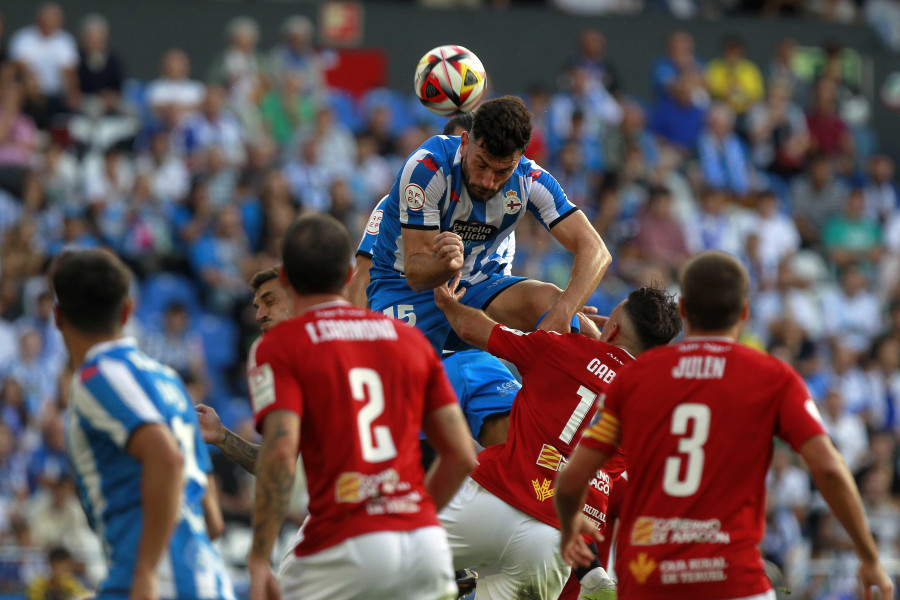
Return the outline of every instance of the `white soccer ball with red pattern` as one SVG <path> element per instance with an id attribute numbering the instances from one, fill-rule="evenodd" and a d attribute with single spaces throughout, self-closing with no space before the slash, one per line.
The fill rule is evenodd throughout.
<path id="1" fill-rule="evenodd" d="M 455 45 L 447 45 L 435 48 L 425 54 L 419 62 L 415 74 L 415 89 L 417 96 L 424 106 L 437 115 L 449 117 L 459 113 L 468 113 L 475 109 L 484 98 L 486 87 L 486 73 L 481 61 L 474 53 L 464 47 Z"/>

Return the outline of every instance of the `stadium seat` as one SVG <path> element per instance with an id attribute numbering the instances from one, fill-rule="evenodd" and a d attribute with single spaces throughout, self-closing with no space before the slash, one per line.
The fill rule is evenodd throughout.
<path id="1" fill-rule="evenodd" d="M 334 111 L 338 121 L 353 132 L 358 133 L 362 130 L 363 122 L 353 97 L 344 92 L 333 90 L 329 93 L 328 100 L 328 104 Z"/>
<path id="2" fill-rule="evenodd" d="M 201 310 L 201 305 L 196 288 L 191 280 L 184 276 L 162 272 L 148 277 L 140 287 L 140 302 L 135 315 L 139 320 L 145 324 L 153 326 L 160 324 L 160 317 L 167 307 L 174 302 L 183 303 L 191 317 L 197 316 Z"/>
<path id="3" fill-rule="evenodd" d="M 395 135 L 399 134 L 405 129 L 413 124 L 407 105 L 407 99 L 401 94 L 387 88 L 376 88 L 364 94 L 360 102 L 360 111 L 363 116 L 368 115 L 375 107 L 382 106 L 387 106 L 390 110 L 392 115 L 391 132 Z"/>
<path id="4" fill-rule="evenodd" d="M 423 123 L 433 128 L 438 132 L 442 131 L 447 119 L 433 113 L 426 109 L 414 94 L 410 94 L 406 100 L 407 114 L 411 123 L 419 124 Z"/>

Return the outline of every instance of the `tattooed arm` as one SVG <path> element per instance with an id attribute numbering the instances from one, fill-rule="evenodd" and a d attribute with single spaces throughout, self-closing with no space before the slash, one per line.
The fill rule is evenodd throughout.
<path id="1" fill-rule="evenodd" d="M 263 423 L 263 440 L 259 454 L 256 472 L 257 478 L 252 526 L 253 532 L 253 541 L 248 561 L 251 579 L 251 600 L 260 600 L 280 597 L 277 581 L 272 573 L 270 561 L 273 548 L 287 514 L 296 465 L 300 426 L 299 416 L 294 411 L 276 410 L 265 416 Z"/>
<path id="2" fill-rule="evenodd" d="M 251 474 L 255 474 L 255 468 L 261 446 L 246 441 L 235 433 L 223 426 L 215 410 L 211 407 L 199 403 L 196 407 L 201 431 L 204 441 L 219 448 L 228 459 L 238 465 Z"/>

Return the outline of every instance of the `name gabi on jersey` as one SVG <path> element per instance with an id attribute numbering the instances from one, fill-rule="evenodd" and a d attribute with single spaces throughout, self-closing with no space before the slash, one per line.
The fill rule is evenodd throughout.
<path id="1" fill-rule="evenodd" d="M 606 383 L 611 383 L 616 376 L 616 372 L 598 359 L 594 357 L 588 364 L 586 368 L 590 372 Z"/>
<path id="2" fill-rule="evenodd" d="M 482 223 L 461 221 L 457 220 L 453 224 L 450 231 L 458 235 L 465 242 L 472 242 L 483 243 L 495 238 L 499 229 L 494 226 Z"/>
<path id="3" fill-rule="evenodd" d="M 676 379 L 721 379 L 724 375 L 726 361 L 726 357 L 706 356 L 687 356 L 680 359 L 678 364 L 672 370 L 672 377 Z"/>
<path id="4" fill-rule="evenodd" d="M 392 321 L 379 319 L 365 319 L 361 320 L 322 320 L 306 323 L 305 328 L 313 343 L 317 343 L 335 340 L 348 341 L 397 340 L 397 333 Z"/>

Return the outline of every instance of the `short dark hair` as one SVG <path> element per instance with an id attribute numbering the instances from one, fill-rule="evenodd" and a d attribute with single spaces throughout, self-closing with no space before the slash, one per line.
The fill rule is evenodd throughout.
<path id="1" fill-rule="evenodd" d="M 471 131 L 474 119 L 473 113 L 460 113 L 449 118 L 445 124 L 443 131 L 443 135 L 456 135 L 456 130 L 460 128 L 466 131 Z"/>
<path id="2" fill-rule="evenodd" d="M 343 224 L 335 218 L 327 214 L 312 213 L 301 216 L 293 223 L 284 236 L 282 244 L 283 268 L 292 287 L 300 295 L 339 293 L 345 285 L 352 253 L 352 245 L 349 233 Z"/>
<path id="3" fill-rule="evenodd" d="M 56 258 L 51 266 L 52 282 L 58 308 L 64 319 L 81 332 L 91 334 L 111 334 L 118 328 L 129 292 L 131 273 L 122 261 L 111 252 L 101 249 L 66 250 Z"/>
<path id="4" fill-rule="evenodd" d="M 273 279 L 277 279 L 279 276 L 279 266 L 278 265 L 257 272 L 250 278 L 249 285 L 250 289 L 255 293 L 264 284 Z"/>
<path id="5" fill-rule="evenodd" d="M 72 556 L 68 549 L 62 546 L 55 546 L 50 548 L 48 552 L 48 562 L 52 563 L 56 563 L 69 560 L 73 557 Z"/>
<path id="6" fill-rule="evenodd" d="M 654 347 L 667 344 L 681 331 L 682 323 L 674 296 L 664 290 L 655 287 L 645 286 L 631 292 L 623 306 L 623 310 L 633 327 L 643 350 L 647 350 Z"/>
<path id="7" fill-rule="evenodd" d="M 718 251 L 705 251 L 688 260 L 681 272 L 681 290 L 686 319 L 691 326 L 701 331 L 722 331 L 728 329 L 737 323 L 748 300 L 749 288 L 749 276 L 743 265 L 734 256 Z"/>
<path id="8" fill-rule="evenodd" d="M 472 138 L 480 142 L 485 151 L 494 157 L 501 158 L 509 157 L 518 152 L 524 153 L 530 141 L 532 130 L 531 114 L 522 100 L 514 96 L 504 96 L 483 103 L 475 112 L 472 127 L 470 131 Z"/>

